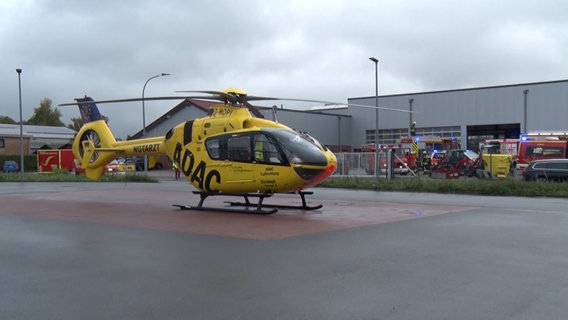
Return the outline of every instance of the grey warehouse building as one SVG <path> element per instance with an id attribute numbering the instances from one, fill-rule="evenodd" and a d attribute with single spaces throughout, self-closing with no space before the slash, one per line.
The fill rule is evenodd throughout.
<path id="1" fill-rule="evenodd" d="M 481 140 L 494 139 L 518 138 L 521 133 L 540 131 L 568 131 L 568 80 L 450 90 L 381 96 L 379 97 L 379 107 L 403 109 L 414 113 L 402 113 L 387 111 L 379 111 L 378 144 L 391 144 L 401 135 L 408 136 L 411 123 L 416 121 L 416 135 L 432 135 L 457 138 L 464 148 L 476 150 Z M 352 108 L 349 113 L 352 117 L 352 137 L 351 144 L 355 146 L 374 142 L 375 121 L 368 110 Z M 348 99 L 349 103 L 375 106 L 375 96 Z"/>
<path id="2" fill-rule="evenodd" d="M 536 131 L 568 131 L 568 80 L 553 81 L 426 92 L 379 96 L 379 107 L 398 109 L 412 112 L 399 112 L 384 110 L 378 110 L 378 144 L 384 145 L 393 144 L 402 136 L 408 136 L 410 125 L 416 121 L 416 135 L 452 137 L 458 140 L 464 148 L 477 150 L 480 141 L 497 138 L 518 138 L 521 133 Z M 342 152 L 356 151 L 366 144 L 374 144 L 376 124 L 375 96 L 348 98 L 349 107 L 343 106 L 328 106 L 322 109 L 302 111 L 289 109 L 285 107 L 275 108 L 260 107 L 266 118 L 276 120 L 289 126 L 309 133 L 335 152 Z M 175 125 L 193 118 L 205 116 L 212 102 L 190 99 L 186 99 L 147 127 L 147 136 L 163 135 Z M 142 134 L 141 130 L 132 137 L 139 138 Z M 369 107 L 351 106 L 351 104 Z"/>

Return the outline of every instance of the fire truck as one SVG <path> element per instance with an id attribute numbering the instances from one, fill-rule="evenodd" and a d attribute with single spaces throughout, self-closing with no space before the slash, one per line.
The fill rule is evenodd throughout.
<path id="1" fill-rule="evenodd" d="M 518 156 L 518 147 L 520 139 L 487 139 L 484 143 L 480 145 L 480 151 L 484 149 L 493 154 L 508 154 L 514 157 Z"/>
<path id="2" fill-rule="evenodd" d="M 411 148 L 412 152 L 414 155 L 413 161 L 417 163 L 422 163 L 425 154 L 430 160 L 431 165 L 435 165 L 440 160 L 445 157 L 446 153 L 450 150 L 460 150 L 460 143 L 454 138 L 445 138 L 438 136 L 410 136 L 408 137 L 402 137 L 397 141 L 400 146 Z"/>
<path id="3" fill-rule="evenodd" d="M 394 164 L 394 168 L 393 172 L 396 174 L 407 174 L 411 172 L 416 172 L 417 168 L 422 166 L 423 154 L 426 154 L 431 160 L 433 153 L 460 149 L 460 145 L 455 138 L 444 138 L 437 136 L 408 136 L 399 138 L 394 145 L 380 145 L 378 151 L 385 153 L 389 150 L 393 150 Z M 381 172 L 387 171 L 387 163 L 386 156 L 379 158 L 379 167 Z M 362 152 L 375 152 L 376 150 L 373 144 L 362 146 Z M 369 158 L 369 173 L 373 175 L 374 169 L 374 155 Z"/>
<path id="4" fill-rule="evenodd" d="M 444 151 L 451 150 L 460 149 L 460 146 L 458 142 L 455 138 L 445 138 L 437 136 L 415 136 L 413 137 L 405 137 L 400 139 L 400 143 L 404 145 L 404 144 L 413 143 L 413 139 L 417 143 L 420 150 L 426 150 L 430 154 L 435 151 Z"/>
<path id="5" fill-rule="evenodd" d="M 37 150 L 37 167 L 39 173 L 51 173 L 56 169 L 65 170 L 74 173 L 80 173 L 80 168 L 76 165 L 74 156 L 71 149 L 62 149 L 58 150 L 57 149 L 53 150 Z"/>
<path id="6" fill-rule="evenodd" d="M 541 132 L 537 133 L 530 133 L 521 136 L 518 149 L 517 169 L 521 170 L 527 167 L 530 162 L 534 160 L 545 159 L 560 159 L 568 158 L 568 133 L 558 133 L 554 132 L 546 133 Z"/>
<path id="7" fill-rule="evenodd" d="M 378 150 L 385 156 L 379 156 L 379 172 L 387 172 L 387 160 L 386 153 L 390 150 L 394 151 L 393 156 L 394 167 L 393 170 L 394 174 L 398 174 L 405 175 L 416 170 L 416 154 L 412 153 L 410 147 L 405 147 L 397 145 L 381 145 Z M 362 146 L 362 151 L 373 153 L 368 157 L 369 161 L 369 174 L 374 174 L 375 152 L 377 151 L 373 144 Z"/>

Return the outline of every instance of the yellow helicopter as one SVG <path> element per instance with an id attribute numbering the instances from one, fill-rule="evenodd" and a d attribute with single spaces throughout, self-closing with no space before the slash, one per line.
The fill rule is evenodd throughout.
<path id="1" fill-rule="evenodd" d="M 88 178 L 98 180 L 104 172 L 104 166 L 118 156 L 148 156 L 151 167 L 159 155 L 166 155 L 196 189 L 201 198 L 197 206 L 178 205 L 181 209 L 251 212 L 270 214 L 276 212 L 278 207 L 289 207 L 263 204 L 263 200 L 275 193 L 292 192 L 299 194 L 302 200 L 300 209 L 309 210 L 318 209 L 322 206 L 307 206 L 304 195 L 312 193 L 303 190 L 322 182 L 336 170 L 336 157 L 332 152 L 308 134 L 291 128 L 280 123 L 262 118 L 262 114 L 251 105 L 247 100 L 273 100 L 277 98 L 250 97 L 240 89 L 228 89 L 224 91 L 187 91 L 205 93 L 209 96 L 191 98 L 214 99 L 222 102 L 212 106 L 205 117 L 187 121 L 174 127 L 164 136 L 122 141 L 117 141 L 99 111 L 96 103 L 135 101 L 140 99 L 130 99 L 95 101 L 91 97 L 77 98 L 77 102 L 60 105 L 78 105 L 84 124 L 75 137 L 72 148 L 74 156 L 79 160 Z M 244 209 L 212 208 L 202 206 L 206 197 L 215 195 L 243 196 L 245 203 L 230 202 L 231 206 L 244 206 Z M 179 99 L 189 97 L 150 97 L 145 100 Z M 257 203 L 250 203 L 249 197 L 259 198 Z M 248 206 L 255 206 L 256 210 L 247 210 Z"/>

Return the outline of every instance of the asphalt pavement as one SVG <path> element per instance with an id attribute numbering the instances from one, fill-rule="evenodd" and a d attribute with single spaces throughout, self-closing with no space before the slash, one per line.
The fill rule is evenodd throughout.
<path id="1" fill-rule="evenodd" d="M 315 188 L 310 201 L 324 204 L 323 209 L 314 211 L 288 210 L 269 216 L 213 212 L 178 211 L 172 204 L 197 201 L 187 182 L 174 180 L 173 171 L 157 172 L 160 183 L 0 183 L 0 312 L 2 319 L 564 319 L 567 313 L 568 270 L 568 200 L 549 198 L 524 198 L 381 192 Z M 276 195 L 270 200 L 279 203 L 298 203 L 292 195 Z M 223 205 L 223 199 L 213 199 L 210 205 Z"/>

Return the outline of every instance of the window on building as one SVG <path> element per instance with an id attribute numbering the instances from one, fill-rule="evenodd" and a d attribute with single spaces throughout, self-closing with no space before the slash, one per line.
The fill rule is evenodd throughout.
<path id="1" fill-rule="evenodd" d="M 443 127 L 416 127 L 416 136 L 438 136 L 444 138 L 454 138 L 461 142 L 461 126 L 447 126 Z M 379 129 L 378 134 L 378 144 L 383 145 L 396 144 L 400 138 L 409 136 L 409 128 L 396 128 L 394 129 L 385 129 L 383 130 Z M 366 138 L 367 144 L 373 144 L 375 139 L 375 130 L 366 130 Z"/>
<path id="2" fill-rule="evenodd" d="M 6 148 L 5 147 L 5 143 L 4 139 L 0 139 L 0 149 Z"/>
<path id="3" fill-rule="evenodd" d="M 461 126 L 446 126 L 444 127 L 421 127 L 423 128 L 417 127 L 416 130 L 416 135 L 421 136 L 437 136 L 445 138 L 452 138 L 461 139 Z"/>
<path id="4" fill-rule="evenodd" d="M 395 144 L 397 140 L 404 136 L 408 136 L 408 128 L 397 128 L 395 129 L 379 129 L 378 134 L 378 144 L 381 145 Z M 366 138 L 367 144 L 375 144 L 375 130 L 366 130 Z"/>

